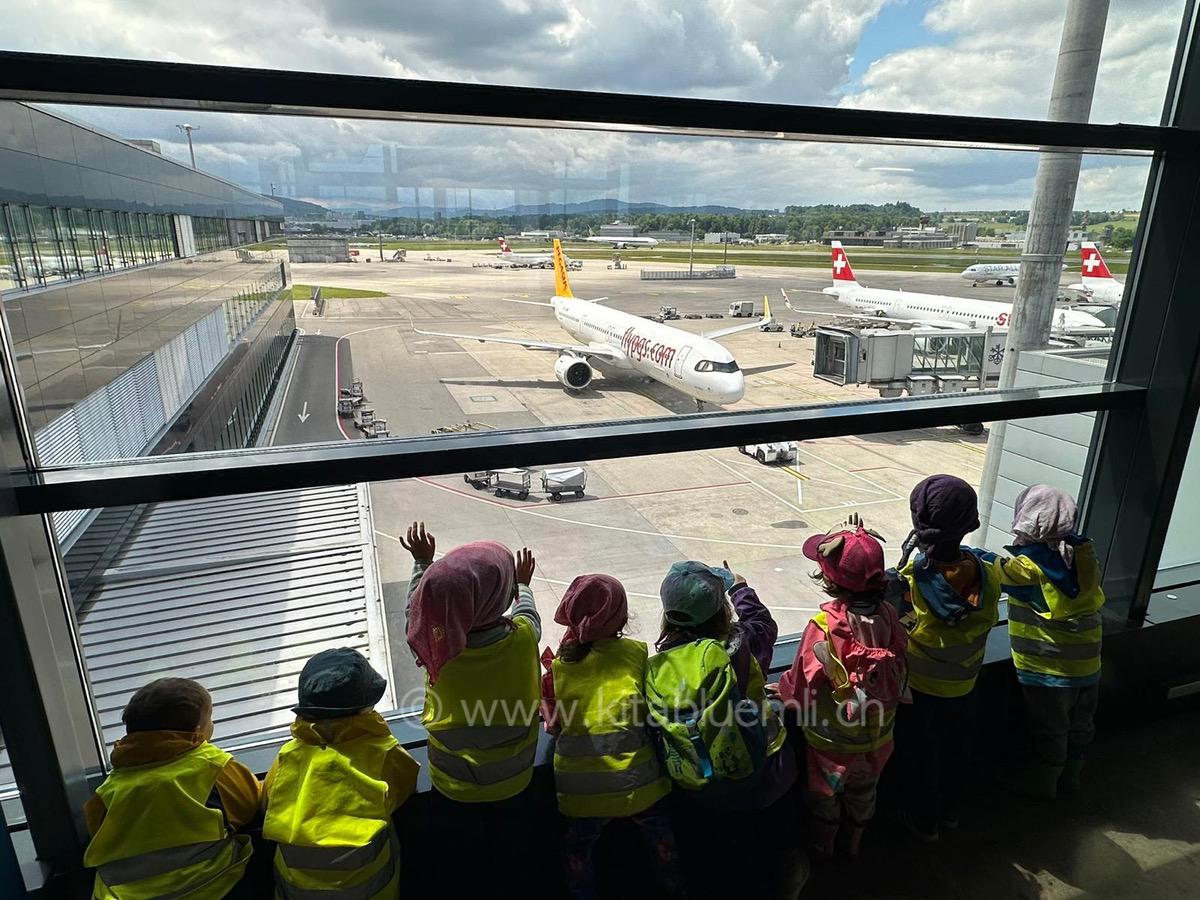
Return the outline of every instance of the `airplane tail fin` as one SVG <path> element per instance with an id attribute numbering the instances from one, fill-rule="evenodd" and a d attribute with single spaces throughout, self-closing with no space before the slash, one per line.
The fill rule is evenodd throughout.
<path id="1" fill-rule="evenodd" d="M 769 321 L 773 319 L 771 312 L 768 296 L 764 294 L 764 299 L 763 310 L 764 308 L 763 317 L 764 321 Z"/>
<path id="2" fill-rule="evenodd" d="M 498 240 L 501 252 L 504 254 L 511 254 L 511 249 L 507 242 L 506 238 L 504 236 L 500 236 Z"/>
<path id="3" fill-rule="evenodd" d="M 556 238 L 553 242 L 553 259 L 555 275 L 555 296 L 569 298 L 574 296 L 571 289 L 567 272 L 567 267 L 560 240 Z"/>
<path id="4" fill-rule="evenodd" d="M 1081 273 L 1084 278 L 1112 279 L 1112 275 L 1095 244 L 1091 242 L 1081 242 L 1080 246 L 1081 268 Z"/>
<path id="5" fill-rule="evenodd" d="M 858 283 L 844 249 L 839 241 L 831 241 L 832 255 L 832 274 L 835 284 L 839 282 L 848 283 Z"/>

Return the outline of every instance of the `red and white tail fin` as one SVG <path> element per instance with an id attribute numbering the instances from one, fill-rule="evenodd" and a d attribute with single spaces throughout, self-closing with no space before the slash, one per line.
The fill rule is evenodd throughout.
<path id="1" fill-rule="evenodd" d="M 840 241 L 831 241 L 832 253 L 832 270 L 834 283 L 840 282 L 857 283 L 854 273 Z"/>
<path id="2" fill-rule="evenodd" d="M 1112 279 L 1112 275 L 1095 244 L 1091 242 L 1081 242 L 1080 246 L 1081 266 L 1081 273 L 1084 278 Z"/>
<path id="3" fill-rule="evenodd" d="M 506 238 L 504 236 L 500 236 L 498 240 L 500 248 L 502 254 L 509 254 L 512 252 L 510 247 L 507 242 Z"/>

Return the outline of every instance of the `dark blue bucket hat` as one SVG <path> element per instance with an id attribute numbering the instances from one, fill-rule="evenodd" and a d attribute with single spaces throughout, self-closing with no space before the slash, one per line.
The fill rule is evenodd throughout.
<path id="1" fill-rule="evenodd" d="M 387 682 L 358 651 L 348 648 L 339 648 L 320 652 L 307 661 L 300 675 L 298 690 L 298 705 L 292 709 L 299 716 L 314 719 L 338 718 L 350 716 L 375 705 L 385 693 Z"/>

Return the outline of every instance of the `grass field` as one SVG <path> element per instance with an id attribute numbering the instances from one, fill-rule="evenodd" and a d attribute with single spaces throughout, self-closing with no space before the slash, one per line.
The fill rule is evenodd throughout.
<path id="1" fill-rule="evenodd" d="M 323 299 L 345 299 L 378 298 L 388 296 L 384 293 L 379 291 L 360 289 L 325 286 L 321 286 Z M 312 298 L 314 286 L 303 284 L 293 284 L 292 295 L 294 300 L 307 300 Z"/>
<path id="2" fill-rule="evenodd" d="M 1021 255 L 1015 250 L 906 250 L 891 248 L 848 247 L 853 266 L 859 270 L 897 270 L 939 273 L 957 273 L 973 263 L 1018 261 Z M 720 246 L 697 244 L 694 253 L 694 263 L 705 267 L 719 264 L 816 268 L 827 268 L 830 264 L 830 250 L 819 244 L 785 245 L 731 246 L 727 255 Z M 569 242 L 563 247 L 569 256 L 584 260 L 609 261 L 616 251 L 626 260 L 667 267 L 687 264 L 690 257 L 688 244 L 662 244 L 653 248 L 617 251 L 599 245 Z M 493 249 L 488 241 L 422 241 L 384 241 L 385 254 L 404 247 L 410 262 L 419 262 L 425 253 L 440 255 L 465 250 L 489 252 Z M 1105 258 L 1114 273 L 1126 273 L 1129 254 L 1110 250 L 1105 252 Z M 514 244 L 515 252 L 545 251 L 548 245 L 537 243 Z M 1128 216 L 1115 224 L 1115 228 L 1136 228 L 1136 216 Z M 282 244 L 268 242 L 251 248 L 265 250 L 284 249 Z M 1078 254 L 1068 254 L 1065 260 L 1069 268 L 1078 269 Z"/>

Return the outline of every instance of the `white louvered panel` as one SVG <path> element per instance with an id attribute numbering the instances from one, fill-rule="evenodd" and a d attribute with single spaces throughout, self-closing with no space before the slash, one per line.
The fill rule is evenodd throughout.
<path id="1" fill-rule="evenodd" d="M 200 343 L 206 378 L 217 368 L 227 353 L 230 345 L 227 332 L 225 311 L 223 307 L 218 307 L 200 323 Z"/>
<path id="2" fill-rule="evenodd" d="M 125 378 L 128 373 L 124 373 L 113 383 L 83 399 L 74 409 L 83 458 L 89 460 L 110 459 L 122 455 L 122 447 L 117 431 L 109 390 L 118 382 Z"/>
<path id="3" fill-rule="evenodd" d="M 69 510 L 52 514 L 52 519 L 57 537 L 61 541 L 66 540 L 76 526 L 89 514 L 90 510 Z"/>
<path id="4" fill-rule="evenodd" d="M 179 410 L 190 395 L 190 391 L 184 392 L 184 380 L 186 376 L 186 362 L 183 343 L 178 336 L 159 349 L 154 354 L 160 385 L 163 408 L 173 412 Z"/>
<path id="5" fill-rule="evenodd" d="M 157 435 L 167 422 L 164 408 L 156 358 L 152 355 L 133 369 L 137 390 L 137 400 L 142 410 L 147 431 L 150 436 Z"/>
<path id="6" fill-rule="evenodd" d="M 134 457 L 142 454 L 150 437 L 147 432 L 137 394 L 137 381 L 133 368 L 109 384 L 106 389 L 109 396 L 112 419 L 122 457 Z M 90 457 L 94 459 L 103 457 Z"/>
<path id="7" fill-rule="evenodd" d="M 43 466 L 71 465 L 85 460 L 79 436 L 79 432 L 74 409 L 64 413 L 35 433 L 35 439 L 39 460 Z"/>
<path id="8" fill-rule="evenodd" d="M 207 374 L 204 369 L 198 333 L 198 327 L 200 323 L 196 323 L 181 335 L 184 341 L 187 364 L 188 381 L 189 389 L 186 394 L 189 396 L 202 385 Z"/>

